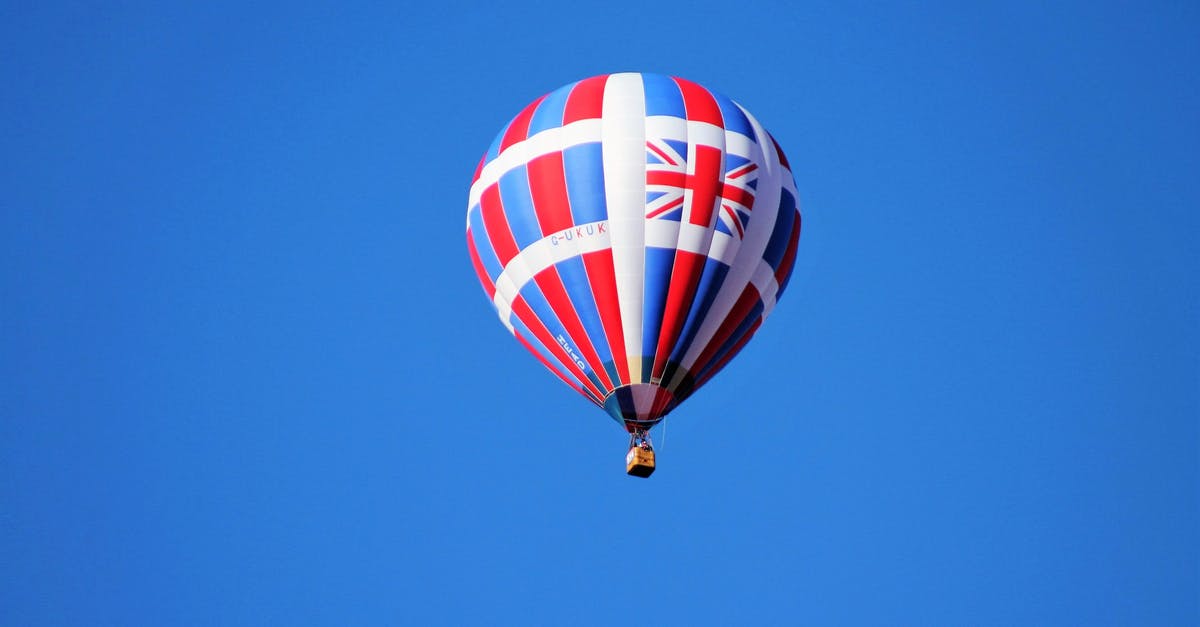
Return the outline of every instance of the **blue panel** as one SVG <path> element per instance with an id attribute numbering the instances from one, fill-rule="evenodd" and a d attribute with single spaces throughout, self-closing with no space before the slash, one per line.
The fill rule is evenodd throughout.
<path id="1" fill-rule="evenodd" d="M 471 235 L 479 256 L 492 283 L 496 282 L 502 271 L 498 258 L 487 236 L 481 212 L 477 204 L 468 213 Z"/>
<path id="2" fill-rule="evenodd" d="M 713 95 L 720 108 L 724 123 L 725 128 L 730 131 L 736 132 L 751 138 L 755 137 L 752 127 L 748 119 L 742 111 L 729 99 L 719 94 L 713 93 Z"/>
<path id="3" fill-rule="evenodd" d="M 684 141 L 672 140 L 662 140 L 685 160 L 688 155 L 688 143 Z"/>
<path id="4" fill-rule="evenodd" d="M 577 83 L 572 83 L 547 95 L 539 105 L 532 116 L 529 127 L 528 136 L 531 137 L 541 131 L 562 126 L 563 115 L 568 96 Z"/>
<path id="5" fill-rule="evenodd" d="M 623 425 L 626 418 L 633 420 L 637 420 L 637 415 L 633 399 L 631 388 L 627 387 L 622 387 L 612 392 L 604 402 L 604 408 L 613 418 Z"/>
<path id="6" fill-rule="evenodd" d="M 686 118 L 686 112 L 681 92 L 674 80 L 666 76 L 654 74 L 642 74 L 644 88 L 646 111 L 646 116 L 654 116 L 659 115 Z"/>
<path id="7" fill-rule="evenodd" d="M 593 142 L 570 147 L 563 151 L 563 155 L 566 185 L 573 218 L 576 225 L 608 219 L 604 183 L 601 143 Z"/>
<path id="8" fill-rule="evenodd" d="M 619 385 L 620 379 L 613 360 L 613 356 L 604 331 L 582 258 L 578 256 L 559 262 L 555 265 L 562 280 L 566 291 L 590 341 L 598 354 L 610 379 Z"/>
<path id="9" fill-rule="evenodd" d="M 782 283 L 780 284 L 776 294 L 776 301 L 783 297 L 782 296 L 794 273 L 794 268 L 788 271 L 784 277 Z M 801 219 L 798 211 L 794 220 L 799 220 Z"/>
<path id="10" fill-rule="evenodd" d="M 562 338 L 571 348 L 568 354 L 572 352 L 585 364 L 580 368 L 590 381 L 598 388 L 603 390 L 604 386 L 584 359 L 577 346 L 571 341 L 570 336 L 550 305 L 540 290 L 535 281 L 531 280 L 521 288 L 520 294 L 533 312 L 542 323 L 553 338 Z M 554 362 L 559 362 L 556 357 Z"/>
<path id="11" fill-rule="evenodd" d="M 512 122 L 511 119 L 495 137 L 486 154 L 485 164 L 495 160 L 499 153 L 503 138 Z"/>
<path id="12" fill-rule="evenodd" d="M 542 235 L 531 196 L 526 166 L 522 165 L 502 175 L 499 181 L 499 191 L 506 219 L 519 250 L 523 250 L 531 244 L 541 239 Z"/>
<path id="13" fill-rule="evenodd" d="M 715 230 L 726 234 L 731 236 L 733 235 L 729 228 L 722 219 L 718 218 L 715 223 Z"/>
<path id="14" fill-rule="evenodd" d="M 777 269 L 789 242 L 793 223 L 796 216 L 796 205 L 795 200 L 791 193 L 784 189 L 781 197 L 778 217 L 764 254 L 763 258 L 773 269 Z"/>
<path id="15" fill-rule="evenodd" d="M 765 306 L 760 298 L 746 317 L 739 325 L 717 352 L 708 364 L 698 364 L 700 368 L 696 375 L 697 379 L 702 378 L 728 354 L 746 334 L 761 315 Z"/>
<path id="16" fill-rule="evenodd" d="M 694 339 L 712 306 L 729 270 L 729 266 L 709 257 L 706 262 L 698 284 L 693 306 L 689 311 L 687 319 L 680 334 L 679 339 L 671 354 L 671 361 L 681 361 Z"/>
<path id="17" fill-rule="evenodd" d="M 663 196 L 672 192 L 659 191 L 657 192 L 647 192 L 646 197 L 646 204 L 647 206 Z"/>
<path id="18" fill-rule="evenodd" d="M 746 164 L 752 161 L 748 158 L 731 153 L 726 153 L 725 158 L 725 168 L 727 173 L 733 171 Z"/>
<path id="19" fill-rule="evenodd" d="M 653 219 L 666 220 L 678 222 L 682 222 L 682 218 L 684 209 L 681 207 Z"/>
<path id="20" fill-rule="evenodd" d="M 643 343 L 641 357 L 650 359 L 654 357 L 662 325 L 662 320 L 670 284 L 675 255 L 675 250 L 648 246 L 645 250 L 645 274 L 643 316 Z M 643 377 L 648 381 L 649 370 L 643 370 Z"/>

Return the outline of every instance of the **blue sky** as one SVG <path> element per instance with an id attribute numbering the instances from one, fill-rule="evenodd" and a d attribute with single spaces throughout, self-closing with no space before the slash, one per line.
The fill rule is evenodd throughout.
<path id="1" fill-rule="evenodd" d="M 618 1 L 599 3 L 387 3 L 371 5 L 7 5 L 0 9 L 0 557 L 0 622 L 13 625 L 609 624 L 638 619 L 660 624 L 968 625 L 1186 625 L 1200 623 L 1199 419 L 1200 415 L 1200 176 L 1200 11 L 1194 3 L 654 3 Z M 660 470 L 645 482 L 623 475 L 624 435 L 614 422 L 545 372 L 498 324 L 472 274 L 462 238 L 467 189 L 477 161 L 503 123 L 534 97 L 584 76 L 628 70 L 679 74 L 736 98 L 780 140 L 794 168 L 805 219 L 794 281 L 773 316 L 733 364 L 671 416 L 658 438 Z"/>

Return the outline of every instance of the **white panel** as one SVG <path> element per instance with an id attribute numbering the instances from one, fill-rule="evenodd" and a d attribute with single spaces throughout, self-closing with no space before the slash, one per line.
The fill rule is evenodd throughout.
<path id="1" fill-rule="evenodd" d="M 476 181 L 470 189 L 468 207 L 477 204 L 484 190 L 499 181 L 503 174 L 540 156 L 564 150 L 569 147 L 581 144 L 600 141 L 602 121 L 598 119 L 587 119 L 574 122 L 565 126 L 548 129 L 522 141 L 511 145 L 493 160 L 485 165 Z"/>
<path id="2" fill-rule="evenodd" d="M 687 136 L 687 129 L 688 121 L 682 118 L 671 116 L 650 116 L 645 119 L 645 133 L 647 138 L 659 138 L 677 140 L 685 140 Z"/>
<path id="3" fill-rule="evenodd" d="M 630 390 L 639 420 L 648 418 L 651 413 L 656 392 L 659 386 L 652 384 L 634 384 Z"/>
<path id="4" fill-rule="evenodd" d="M 704 227 L 687 223 L 680 223 L 667 220 L 648 220 L 646 224 L 645 237 L 646 246 L 673 248 L 702 255 L 708 255 L 721 260 L 726 263 L 732 262 L 732 255 L 727 258 L 720 255 L 713 254 L 712 250 L 716 247 L 716 242 L 720 239 L 722 249 L 728 247 L 732 238 L 725 233 L 713 231 Z M 714 247 L 709 247 L 702 239 L 711 235 Z"/>
<path id="5" fill-rule="evenodd" d="M 599 221 L 582 225 L 549 235 L 529 245 L 510 260 L 496 281 L 494 304 L 503 323 L 511 329 L 512 304 L 520 290 L 540 272 L 561 261 L 609 247 L 611 242 L 606 221 Z M 572 239 L 566 238 L 569 230 Z"/>
<path id="6" fill-rule="evenodd" d="M 606 200 L 611 234 L 615 277 L 626 350 L 629 361 L 631 381 L 642 382 L 641 358 L 644 275 L 645 184 L 646 168 L 645 143 L 645 109 L 643 84 L 640 74 L 626 73 L 610 75 L 604 90 L 601 136 Z"/>
<path id="7" fill-rule="evenodd" d="M 713 238 L 707 253 L 708 257 L 721 262 L 727 265 L 731 265 L 740 246 L 741 240 L 730 236 L 722 232 L 717 231 L 713 233 Z"/>
<path id="8" fill-rule="evenodd" d="M 763 300 L 764 309 L 763 318 L 774 307 L 778 286 L 775 279 L 774 271 L 767 262 L 763 259 L 754 273 L 751 280 Z"/>
<path id="9" fill-rule="evenodd" d="M 682 365 L 689 370 L 725 319 L 762 261 L 763 255 L 775 226 L 777 209 L 781 196 L 782 179 L 785 172 L 780 164 L 771 139 L 755 119 L 743 109 L 755 132 L 757 142 L 762 151 L 760 166 L 754 213 L 727 276 L 682 361 Z"/>

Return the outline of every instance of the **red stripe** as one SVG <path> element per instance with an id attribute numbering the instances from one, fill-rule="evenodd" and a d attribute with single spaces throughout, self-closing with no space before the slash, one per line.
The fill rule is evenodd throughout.
<path id="1" fill-rule="evenodd" d="M 666 362 L 679 338 L 680 333 L 695 298 L 695 293 L 707 256 L 682 250 L 676 250 L 662 321 L 651 374 L 652 378 L 661 378 L 666 366 Z"/>
<path id="2" fill-rule="evenodd" d="M 756 332 L 761 325 L 763 318 L 759 317 L 746 332 L 736 343 L 727 354 L 709 370 L 702 375 L 696 382 L 695 386 L 697 389 L 718 373 L 737 355 Z"/>
<path id="3" fill-rule="evenodd" d="M 679 164 L 663 151 L 648 140 L 646 146 L 664 161 L 673 166 L 677 166 Z"/>
<path id="4" fill-rule="evenodd" d="M 667 171 L 653 170 L 647 172 L 647 185 L 651 185 L 668 186 L 678 188 L 684 188 L 687 180 L 687 175 L 682 172 L 673 172 Z"/>
<path id="5" fill-rule="evenodd" d="M 573 88 L 568 96 L 564 111 L 563 126 L 578 120 L 586 119 L 602 118 L 603 95 L 608 75 L 603 75 L 582 80 Z"/>
<path id="6" fill-rule="evenodd" d="M 468 227 L 467 234 L 467 243 L 470 259 L 476 273 L 490 301 L 494 298 L 495 287 L 487 273 L 485 268 L 481 260 L 472 236 L 470 229 Z"/>
<path id="7" fill-rule="evenodd" d="M 740 217 L 735 210 L 728 205 L 722 205 L 722 207 L 728 215 L 729 215 L 736 230 L 739 238 L 744 237 L 744 231 L 741 222 Z"/>
<path id="8" fill-rule="evenodd" d="M 649 218 L 655 218 L 680 206 L 683 202 L 683 197 L 679 196 L 675 200 L 652 212 L 645 217 Z"/>
<path id="9" fill-rule="evenodd" d="M 801 218 L 798 212 L 797 212 L 786 251 L 775 273 L 775 279 L 778 286 L 782 287 L 786 278 L 791 272 L 797 252 L 799 235 L 801 230 Z"/>
<path id="10" fill-rule="evenodd" d="M 723 185 L 722 176 L 723 153 L 720 149 L 703 145 L 695 145 L 696 155 L 692 165 L 695 173 L 687 176 L 688 188 L 693 191 L 691 211 L 688 219 L 690 223 L 708 228 L 711 228 L 718 190 Z"/>
<path id="11" fill-rule="evenodd" d="M 655 393 L 655 397 L 652 403 L 650 414 L 651 418 L 657 420 L 666 414 L 667 410 L 674 398 L 673 394 L 665 388 L 658 388 Z"/>
<path id="12" fill-rule="evenodd" d="M 582 370 L 571 359 L 530 308 L 523 298 L 518 296 L 513 304 L 513 312 L 534 334 L 537 340 L 552 354 L 559 359 L 560 363 L 568 371 L 575 375 L 587 391 L 591 392 L 597 399 L 602 399 L 604 395 L 586 376 Z"/>
<path id="13" fill-rule="evenodd" d="M 723 128 L 723 118 L 718 104 L 713 96 L 704 87 L 682 78 L 674 77 L 674 80 L 679 87 L 683 96 L 687 119 L 691 121 L 706 122 Z"/>
<path id="14" fill-rule="evenodd" d="M 565 383 L 581 395 L 594 403 L 597 401 L 593 398 L 578 385 L 552 364 L 526 339 L 518 332 L 513 334 L 523 346 L 540 362 L 556 376 Z"/>
<path id="15" fill-rule="evenodd" d="M 615 387 L 609 377 L 594 347 L 589 339 L 576 310 L 566 291 L 561 277 L 553 265 L 535 275 L 534 280 L 566 331 L 573 345 L 582 355 L 583 359 L 596 374 L 607 391 Z"/>
<path id="16" fill-rule="evenodd" d="M 527 171 L 531 194 L 539 224 L 543 237 L 574 226 L 566 187 L 562 153 L 554 152 L 536 158 L 528 162 Z"/>
<path id="17" fill-rule="evenodd" d="M 697 373 L 703 370 L 708 363 L 731 336 L 737 328 L 746 318 L 760 298 L 759 294 L 753 283 L 748 283 L 732 309 L 722 322 L 717 332 L 708 343 L 699 357 L 693 364 L 691 371 Z"/>
<path id="18" fill-rule="evenodd" d="M 728 174 L 726 178 L 730 179 L 739 178 L 757 169 L 757 165 L 754 163 L 750 163 L 736 169 Z"/>
<path id="19" fill-rule="evenodd" d="M 498 183 L 485 189 L 481 196 L 481 210 L 486 234 L 499 260 L 501 267 L 506 266 L 510 260 L 518 254 L 519 250 L 509 228 L 500 196 Z"/>
<path id="20" fill-rule="evenodd" d="M 631 383 L 622 325 L 611 249 L 605 249 L 584 254 L 583 259 L 591 290 L 594 297 L 608 344 L 612 352 L 613 360 L 622 384 L 626 385 Z"/>
<path id="21" fill-rule="evenodd" d="M 482 170 L 485 164 L 487 155 L 486 156 L 486 152 L 481 158 L 474 173 L 471 184 L 473 186 L 475 182 L 479 179 Z"/>
<path id="22" fill-rule="evenodd" d="M 750 192 L 741 188 L 727 184 L 723 184 L 721 195 L 723 198 L 740 204 L 748 209 L 752 209 L 755 196 Z"/>
<path id="23" fill-rule="evenodd" d="M 780 146 L 773 136 L 768 133 L 769 138 L 770 137 L 776 151 L 778 155 L 780 162 L 784 167 L 790 171 L 790 166 L 787 159 Z"/>
<path id="24" fill-rule="evenodd" d="M 542 96 L 525 107 L 512 121 L 506 131 L 500 146 L 500 153 L 513 144 L 527 139 L 530 120 L 534 112 L 546 96 Z"/>

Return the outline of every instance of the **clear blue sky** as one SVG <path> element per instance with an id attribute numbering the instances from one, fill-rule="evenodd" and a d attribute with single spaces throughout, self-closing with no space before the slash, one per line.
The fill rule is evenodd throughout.
<path id="1" fill-rule="evenodd" d="M 0 624 L 19 625 L 752 624 L 871 625 L 1194 625 L 1200 623 L 1199 419 L 1200 415 L 1200 8 L 1194 2 L 1048 3 L 612 2 L 213 5 L 6 3 L 0 16 Z M 782 143 L 796 173 L 805 219 L 796 275 L 784 300 L 737 361 L 669 418 L 655 477 L 641 481 L 623 475 L 624 434 L 613 421 L 545 372 L 498 324 L 471 271 L 462 237 L 468 185 L 478 159 L 502 125 L 532 98 L 586 75 L 629 70 L 682 75 L 740 100 Z"/>

